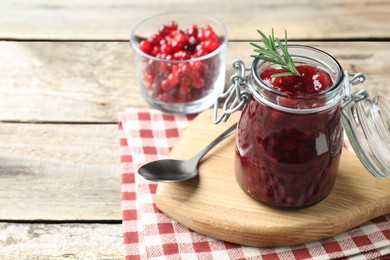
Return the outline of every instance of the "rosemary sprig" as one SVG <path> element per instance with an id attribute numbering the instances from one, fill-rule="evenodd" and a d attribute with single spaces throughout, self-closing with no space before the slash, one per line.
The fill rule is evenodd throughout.
<path id="1" fill-rule="evenodd" d="M 264 47 L 252 42 L 250 44 L 255 47 L 254 52 L 259 53 L 257 54 L 251 55 L 251 57 L 260 59 L 268 61 L 279 65 L 288 71 L 279 73 L 271 75 L 273 77 L 297 75 L 301 76 L 296 68 L 294 63 L 288 51 L 287 36 L 287 31 L 285 31 L 285 35 L 284 46 L 278 38 L 274 36 L 274 31 L 272 28 L 272 33 L 268 38 L 262 31 L 258 30 L 257 31 L 262 38 L 262 42 L 266 46 Z M 280 48 L 281 52 L 277 50 L 277 46 Z"/>

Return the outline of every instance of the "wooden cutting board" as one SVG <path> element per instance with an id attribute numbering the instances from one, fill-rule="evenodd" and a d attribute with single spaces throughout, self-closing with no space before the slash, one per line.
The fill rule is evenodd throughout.
<path id="1" fill-rule="evenodd" d="M 217 146 L 203 159 L 199 169 L 199 177 L 191 180 L 179 183 L 159 183 L 156 196 L 157 207 L 167 215 L 191 229 L 214 238 L 244 245 L 267 247 L 268 246 L 280 246 L 298 244 L 330 237 L 355 227 L 373 218 L 390 213 L 390 179 L 377 179 L 367 172 L 355 155 L 347 151 L 343 151 L 336 184 L 331 194 L 321 202 L 309 208 L 298 210 L 286 210 L 276 209 L 262 204 L 246 195 L 236 182 L 233 168 L 234 148 L 234 134 Z M 232 124 L 238 121 L 239 116 L 238 112 L 231 116 L 227 123 L 212 124 L 212 111 L 206 111 L 193 120 L 171 152 L 171 158 L 184 159 L 189 158 L 202 148 Z"/>

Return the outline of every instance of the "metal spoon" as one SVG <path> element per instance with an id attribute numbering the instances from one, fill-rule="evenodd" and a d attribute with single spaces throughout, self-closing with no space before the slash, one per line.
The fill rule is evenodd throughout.
<path id="1" fill-rule="evenodd" d="M 154 161 L 144 165 L 138 169 L 138 174 L 144 178 L 151 181 L 162 182 L 176 182 L 188 180 L 197 176 L 198 174 L 198 166 L 199 162 L 204 156 L 208 152 L 216 145 L 229 136 L 235 131 L 237 124 L 234 124 L 194 156 L 190 159 L 184 160 L 167 159 Z"/>

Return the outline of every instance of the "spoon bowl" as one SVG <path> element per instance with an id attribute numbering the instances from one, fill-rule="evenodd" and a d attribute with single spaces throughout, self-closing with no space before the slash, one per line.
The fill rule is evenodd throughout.
<path id="1" fill-rule="evenodd" d="M 198 175 L 198 165 L 200 161 L 204 156 L 208 152 L 219 143 L 230 135 L 235 132 L 237 124 L 234 124 L 194 156 L 192 158 L 185 160 L 167 159 L 159 160 L 148 163 L 144 165 L 138 169 L 138 174 L 147 180 L 151 181 L 160 182 L 176 182 L 185 181 L 193 178 Z"/>

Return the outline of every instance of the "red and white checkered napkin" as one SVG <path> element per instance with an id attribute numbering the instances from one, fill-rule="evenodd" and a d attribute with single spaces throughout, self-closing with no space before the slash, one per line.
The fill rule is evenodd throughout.
<path id="1" fill-rule="evenodd" d="M 171 219 L 157 209 L 154 201 L 157 184 L 149 182 L 134 174 L 138 168 L 145 163 L 153 160 L 167 158 L 170 151 L 180 135 L 194 116 L 168 115 L 156 110 L 145 110 L 129 109 L 120 115 L 119 125 L 122 184 L 122 200 L 125 254 L 127 259 L 283 259 L 328 259 L 332 258 L 373 259 L 390 253 L 390 214 L 377 218 L 349 231 L 328 239 L 295 246 L 272 248 L 261 248 L 242 246 L 217 240 L 192 231 Z"/>

